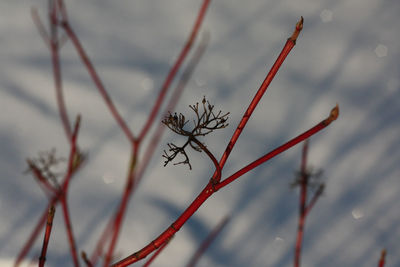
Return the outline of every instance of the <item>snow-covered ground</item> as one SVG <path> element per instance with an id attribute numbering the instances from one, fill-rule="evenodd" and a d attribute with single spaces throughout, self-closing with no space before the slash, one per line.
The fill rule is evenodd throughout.
<path id="1" fill-rule="evenodd" d="M 229 127 L 207 137 L 207 145 L 216 156 L 220 157 L 244 111 L 301 16 L 305 19 L 304 28 L 297 43 L 257 108 L 230 157 L 223 173 L 225 177 L 284 142 L 324 119 L 335 104 L 340 103 L 340 119 L 311 139 L 309 161 L 312 166 L 323 169 L 327 187 L 324 196 L 319 200 L 307 219 L 302 261 L 304 266 L 376 266 L 382 248 L 388 249 L 387 266 L 400 266 L 400 208 L 400 71 L 399 2 L 395 0 L 287 1 L 250 0 L 246 1 L 216 0 L 211 3 L 201 31 L 208 31 L 212 39 L 183 95 L 177 110 L 189 114 L 188 106 L 206 96 L 217 108 L 231 113 Z M 47 203 L 46 198 L 31 176 L 22 174 L 26 169 L 25 159 L 55 147 L 58 154 L 67 157 L 68 148 L 59 119 L 54 93 L 49 52 L 39 35 L 30 17 L 30 6 L 36 6 L 45 19 L 47 0 L 2 0 L 0 7 L 0 266 L 10 266 Z M 131 1 L 65 0 L 72 24 L 103 80 L 113 100 L 136 134 L 140 130 L 166 74 L 188 35 L 202 0 L 141 0 Z M 290 266 L 292 262 L 297 221 L 298 193 L 288 187 L 300 163 L 301 146 L 297 146 L 241 178 L 209 199 L 182 229 L 155 262 L 153 266 L 183 266 L 210 230 L 226 215 L 232 215 L 231 221 L 199 262 L 199 266 Z M 82 113 L 82 125 L 79 138 L 80 147 L 89 154 L 88 162 L 71 183 L 69 202 L 79 250 L 91 252 L 106 220 L 118 203 L 129 158 L 129 144 L 107 110 L 71 44 L 67 42 L 62 50 L 62 66 L 67 106 L 71 117 Z M 178 143 L 183 140 L 167 132 L 138 190 L 132 199 L 116 253 L 121 257 L 132 253 L 153 239 L 177 217 L 208 181 L 213 168 L 205 154 L 191 153 L 193 171 L 183 166 L 163 166 L 162 152 L 167 142 L 173 139 Z M 71 266 L 61 210 L 57 210 L 48 256 L 48 266 Z M 42 234 L 29 255 L 35 258 L 40 251 Z"/>

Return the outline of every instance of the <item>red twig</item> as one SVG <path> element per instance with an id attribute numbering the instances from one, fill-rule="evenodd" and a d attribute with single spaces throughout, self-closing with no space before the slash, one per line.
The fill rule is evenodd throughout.
<path id="1" fill-rule="evenodd" d="M 320 131 L 326 127 L 334 120 L 338 117 L 339 111 L 338 105 L 332 109 L 330 114 L 328 118 L 322 121 L 307 131 L 294 138 L 281 146 L 271 151 L 255 161 L 244 167 L 229 177 L 219 183 L 215 188 L 217 190 L 227 185 L 235 180 L 244 174 L 267 161 L 297 144 L 303 141 Z"/>
<path id="2" fill-rule="evenodd" d="M 145 134 L 147 134 L 150 127 L 160 107 L 165 94 L 183 61 L 190 49 L 198 32 L 200 26 L 205 14 L 206 9 L 209 3 L 209 0 L 204 1 L 191 34 L 178 59 L 168 75 L 160 93 L 156 103 L 138 139 L 134 144 L 133 151 L 132 153 L 137 154 L 139 146 Z M 108 266 L 110 262 L 118 237 L 124 214 L 132 192 L 137 179 L 136 168 L 132 168 L 131 169 L 128 174 L 128 179 L 121 202 L 115 217 L 114 225 L 112 231 L 111 241 L 106 256 L 104 265 Z M 207 41 L 207 37 L 199 47 L 199 48 L 185 70 L 168 106 L 173 108 L 176 104 L 195 67 L 204 51 Z M 140 171 L 140 178 L 153 153 L 155 146 L 161 136 L 162 131 L 159 132 L 155 133 L 155 137 L 150 144 L 149 148 L 146 152 Z M 92 257 L 96 262 L 98 253 L 102 251 L 102 245 L 98 245 L 96 251 L 98 251 Z M 134 158 L 136 167 L 137 155 Z M 105 232 L 102 236 L 105 240 L 106 237 Z"/>
<path id="3" fill-rule="evenodd" d="M 71 178 L 76 172 L 80 166 L 77 160 L 77 153 L 76 140 L 79 128 L 80 121 L 80 117 L 78 115 L 75 125 L 71 140 L 71 148 L 68 167 L 67 173 L 64 178 L 61 188 L 57 192 L 49 201 L 48 207 L 46 209 L 43 213 L 32 232 L 30 236 L 18 255 L 14 264 L 14 266 L 18 266 L 21 262 L 26 256 L 40 232 L 40 231 L 46 220 L 48 212 L 51 206 L 55 206 L 59 200 L 62 200 L 67 189 Z"/>
<path id="4" fill-rule="evenodd" d="M 210 233 L 207 237 L 202 243 L 193 256 L 190 260 L 186 267 L 194 267 L 197 263 L 200 258 L 219 234 L 229 221 L 229 216 L 225 216 L 220 222 Z"/>
<path id="5" fill-rule="evenodd" d="M 149 130 L 156 117 L 158 113 L 164 98 L 171 83 L 187 55 L 190 50 L 199 30 L 208 7 L 211 0 L 204 0 L 199 12 L 197 18 L 193 27 L 191 33 L 182 50 L 175 63 L 171 69 L 164 82 L 160 92 L 156 101 L 155 102 L 151 112 L 144 126 L 139 135 L 138 141 L 142 140 Z"/>
<path id="6" fill-rule="evenodd" d="M 308 204 L 305 209 L 305 215 L 306 217 L 311 210 L 315 204 L 316 202 L 322 194 L 324 190 L 324 185 L 320 185 L 316 192 L 314 193 L 313 197 Z"/>
<path id="7" fill-rule="evenodd" d="M 207 155 L 211 160 L 215 166 L 217 175 L 216 178 L 217 179 L 219 180 L 221 175 L 221 169 L 219 165 L 217 160 L 213 154 L 208 150 L 206 146 L 199 141 L 194 137 L 192 138 L 190 138 L 190 140 L 196 143 Z M 213 180 L 211 181 L 213 184 L 217 183 L 217 180 Z"/>
<path id="8" fill-rule="evenodd" d="M 202 204 L 215 191 L 231 182 L 248 171 L 262 163 L 263 158 L 261 158 L 259 163 L 255 163 L 252 165 L 247 166 L 242 170 L 238 172 L 238 176 L 232 176 L 226 179 L 222 182 L 218 183 L 219 180 L 215 179 L 218 174 L 218 168 L 209 183 L 192 203 L 172 225 L 167 229 L 157 238 L 152 242 L 137 252 L 120 261 L 112 266 L 126 266 L 139 260 L 145 257 L 150 253 L 157 249 L 167 240 L 174 235 Z M 302 25 L 302 20 L 296 24 L 296 28 L 295 32 L 286 43 L 277 61 L 272 68 L 271 73 L 276 73 L 286 56 L 294 45 L 299 32 L 300 32 Z M 233 146 L 251 114 L 245 113 L 244 119 L 241 120 L 245 123 L 240 123 L 238 129 L 235 133 L 232 139 L 235 141 L 230 141 L 227 149 L 224 154 L 225 161 Z M 256 94 L 255 98 L 250 105 L 254 107 L 247 109 L 252 112 L 260 99 L 262 94 Z M 273 76 L 272 74 L 268 74 L 266 80 L 263 84 L 269 84 Z M 325 127 L 326 127 L 328 119 L 324 121 L 324 127 L 318 127 L 321 129 L 316 129 L 310 132 L 310 135 Z M 296 143 L 291 144 L 286 144 L 286 148 L 287 149 Z M 276 155 L 286 150 L 283 148 L 280 152 L 275 154 Z M 264 90 L 265 92 L 266 86 L 261 86 Z"/>
<path id="9" fill-rule="evenodd" d="M 58 27 L 58 14 L 59 10 L 55 1 L 49 1 L 49 7 L 50 11 L 49 15 L 50 33 L 50 48 L 52 59 L 54 83 L 55 83 L 56 95 L 60 116 L 65 133 L 68 140 L 71 141 L 71 127 L 69 122 L 68 115 L 65 104 L 63 93 L 61 73 L 61 69 L 59 55 L 59 50 Z"/>
<path id="10" fill-rule="evenodd" d="M 154 260 L 164 249 L 169 243 L 170 242 L 172 238 L 163 243 L 158 250 L 147 260 L 143 266 L 143 267 L 147 267 L 150 266 L 150 265 Z"/>
<path id="11" fill-rule="evenodd" d="M 71 146 L 68 164 L 68 169 L 64 181 L 65 181 L 61 190 L 61 203 L 63 211 L 64 218 L 67 234 L 70 246 L 71 255 L 73 259 L 74 265 L 75 267 L 79 267 L 79 262 L 77 252 L 76 243 L 74 237 L 72 228 L 72 224 L 70 218 L 67 200 L 67 196 L 69 183 L 71 178 L 79 163 L 78 161 L 79 155 L 76 142 L 79 128 L 80 124 L 80 116 L 78 116 L 75 124 L 74 131 L 71 138 Z"/>
<path id="12" fill-rule="evenodd" d="M 252 114 L 271 82 L 289 53 L 295 45 L 298 36 L 303 27 L 303 16 L 296 25 L 295 30 L 291 37 L 287 41 L 278 57 L 255 95 L 238 125 L 219 162 L 221 169 L 223 168 L 233 148 Z M 214 180 L 216 177 L 217 173 L 214 173 Z M 219 181 L 220 178 L 216 180 Z"/>
<path id="13" fill-rule="evenodd" d="M 166 115 L 170 111 L 174 110 L 182 94 L 183 90 L 191 77 L 194 70 L 201 58 L 208 44 L 209 40 L 209 34 L 204 34 L 202 39 L 199 45 L 184 71 L 178 84 L 174 90 L 172 95 L 163 113 Z M 157 129 L 155 130 L 148 147 L 147 147 L 140 165 L 139 164 L 136 180 L 135 187 L 137 187 L 146 169 L 163 134 L 165 129 L 165 125 L 163 123 L 159 123 Z"/>
<path id="14" fill-rule="evenodd" d="M 28 253 L 37 237 L 42 229 L 47 217 L 48 211 L 51 205 L 50 204 L 40 218 L 32 232 L 30 236 L 22 248 L 20 252 L 17 256 L 14 265 L 15 267 L 19 266 Z"/>
<path id="15" fill-rule="evenodd" d="M 383 267 L 385 266 L 385 262 L 386 252 L 387 254 L 386 249 L 383 249 L 381 252 L 381 254 L 380 259 L 378 263 L 378 267 Z"/>
<path id="16" fill-rule="evenodd" d="M 112 226 L 114 225 L 114 221 L 115 221 L 114 217 L 111 217 L 105 228 L 102 233 L 98 242 L 97 243 L 96 247 L 92 254 L 91 259 L 90 258 L 91 263 L 95 265 L 97 261 L 99 256 L 102 255 L 104 246 L 106 245 L 107 240 L 112 232 Z"/>
<path id="17" fill-rule="evenodd" d="M 87 267 L 93 267 L 93 265 L 87 257 L 86 253 L 82 251 L 81 256 L 85 263 Z"/>
<path id="18" fill-rule="evenodd" d="M 104 263 L 105 267 L 109 266 L 116 244 L 121 228 L 123 219 L 128 205 L 130 196 L 134 186 L 135 176 L 135 171 L 137 159 L 137 154 L 138 150 L 136 146 L 132 150 L 131 162 L 128 173 L 127 180 L 124 192 L 119 207 L 115 216 L 114 224 L 112 230 L 112 234 L 110 244 L 107 251 Z"/>
<path id="19" fill-rule="evenodd" d="M 67 110 L 65 104 L 63 93 L 61 73 L 61 69 L 59 56 L 60 44 L 60 40 L 58 34 L 58 20 L 59 10 L 58 6 L 54 0 L 50 0 L 49 3 L 49 16 L 50 34 L 47 33 L 41 20 L 36 9 L 34 8 L 31 9 L 31 13 L 32 19 L 36 26 L 42 38 L 45 43 L 49 48 L 51 53 L 52 63 L 53 77 L 55 86 L 57 103 L 61 120 L 67 138 L 70 142 L 71 136 L 71 127 L 69 121 Z"/>
<path id="20" fill-rule="evenodd" d="M 52 205 L 48 211 L 47 220 L 47 221 L 44 239 L 42 249 L 41 254 L 39 258 L 39 267 L 43 267 L 45 263 L 47 250 L 48 245 L 52 228 L 53 220 L 55 212 L 55 207 L 53 206 Z"/>
<path id="21" fill-rule="evenodd" d="M 324 189 L 324 185 L 320 184 L 313 196 L 311 200 L 307 204 L 307 191 L 309 186 L 310 180 L 309 180 L 311 173 L 308 173 L 307 168 L 308 139 L 304 143 L 302 154 L 302 158 L 300 172 L 300 178 L 299 182 L 300 186 L 299 207 L 299 212 L 297 234 L 295 246 L 294 267 L 300 267 L 301 263 L 301 258 L 302 244 L 306 219 L 307 216 L 319 198 L 322 194 Z"/>
<path id="22" fill-rule="evenodd" d="M 32 7 L 31 10 L 31 15 L 32 19 L 35 24 L 38 31 L 44 42 L 48 47 L 50 50 L 50 38 L 39 16 L 36 8 Z"/>
<path id="23" fill-rule="evenodd" d="M 248 172 L 295 145 L 320 131 L 329 125 L 334 120 L 338 117 L 339 113 L 338 105 L 331 112 L 328 118 L 322 121 L 318 124 L 300 135 L 281 146 L 266 154 L 260 158 L 246 166 L 224 180 L 216 184 L 211 181 L 209 182 L 196 198 L 174 223 L 169 227 L 154 240 L 140 250 L 112 265 L 114 267 L 120 267 L 127 266 L 144 258 L 149 254 L 160 247 L 165 241 L 172 237 L 197 210 L 212 194 L 235 180 L 244 174 Z"/>
<path id="24" fill-rule="evenodd" d="M 61 25 L 72 42 L 94 83 L 99 91 L 112 115 L 130 142 L 134 144 L 135 139 L 131 131 L 126 123 L 117 110 L 113 103 L 104 86 L 91 61 L 87 55 L 84 49 L 75 33 L 70 25 L 68 20 L 67 13 L 63 0 L 58 0 L 58 5 L 60 9 L 61 16 L 61 20 L 60 25 Z"/>
<path id="25" fill-rule="evenodd" d="M 308 176 L 306 168 L 307 168 L 307 160 L 308 144 L 308 140 L 305 140 L 303 148 L 300 175 L 301 175 L 300 180 L 300 185 L 299 214 L 298 227 L 297 232 L 297 236 L 295 248 L 295 252 L 294 265 L 296 267 L 300 267 L 300 262 L 302 243 L 303 236 L 304 232 L 304 228 L 306 216 L 306 210 L 307 192 Z"/>

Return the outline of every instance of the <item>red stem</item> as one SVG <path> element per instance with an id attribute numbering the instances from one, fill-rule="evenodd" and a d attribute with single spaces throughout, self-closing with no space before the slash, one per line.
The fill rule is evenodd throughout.
<path id="1" fill-rule="evenodd" d="M 118 210 L 115 217 L 110 244 L 105 258 L 104 265 L 105 267 L 109 266 L 112 258 L 113 254 L 117 241 L 121 228 L 123 220 L 129 201 L 130 196 L 134 186 L 136 162 L 137 162 L 138 147 L 135 145 L 132 149 L 131 161 L 128 173 L 127 180 L 124 193 L 121 200 Z"/>
<path id="2" fill-rule="evenodd" d="M 72 226 L 69 214 L 68 206 L 67 201 L 65 197 L 61 198 L 61 202 L 63 213 L 65 224 L 68 239 L 70 246 L 70 250 L 71 254 L 74 264 L 75 267 L 79 267 L 79 260 L 78 260 L 76 244 L 73 233 Z"/>
<path id="3" fill-rule="evenodd" d="M 302 243 L 304 232 L 304 228 L 306 217 L 306 210 L 307 192 L 308 176 L 306 168 L 307 161 L 308 143 L 308 138 L 304 143 L 302 154 L 301 168 L 300 172 L 301 172 L 300 188 L 299 209 L 299 214 L 297 234 L 295 249 L 294 266 L 299 267 L 301 260 L 301 253 Z"/>
<path id="4" fill-rule="evenodd" d="M 76 160 L 78 156 L 77 146 L 76 142 L 77 140 L 77 136 L 80 124 L 80 116 L 78 116 L 75 125 L 71 140 L 71 146 L 68 165 L 68 170 L 64 180 L 65 181 L 62 188 L 61 193 L 61 201 L 63 212 L 66 229 L 67 234 L 70 246 L 71 254 L 75 267 L 79 267 L 79 262 L 77 252 L 76 244 L 73 233 L 69 212 L 67 200 L 67 196 L 69 183 L 72 176 L 77 167 L 76 164 L 77 164 Z"/>
<path id="5" fill-rule="evenodd" d="M 378 267 L 384 267 L 385 265 L 386 249 L 383 249 L 381 252 L 381 256 L 379 261 L 378 263 Z"/>
<path id="6" fill-rule="evenodd" d="M 184 89 L 200 59 L 204 53 L 210 37 L 206 34 L 202 39 L 199 45 L 190 61 L 184 71 L 178 84 L 174 90 L 172 95 L 163 113 L 163 114 L 167 115 L 169 111 L 175 110 L 176 104 L 177 104 Z M 137 187 L 142 178 L 145 171 L 163 134 L 165 129 L 165 125 L 163 123 L 159 123 L 157 128 L 154 133 L 141 161 L 141 164 L 139 165 L 136 180 L 135 187 Z"/>
<path id="7" fill-rule="evenodd" d="M 52 205 L 48 211 L 47 220 L 47 221 L 44 239 L 42 249 L 41 254 L 39 258 L 39 267 L 43 267 L 45 263 L 47 251 L 47 249 L 49 241 L 52 228 L 53 221 L 55 212 L 55 207 L 53 206 Z"/>
<path id="8" fill-rule="evenodd" d="M 255 161 L 249 164 L 229 177 L 217 184 L 213 184 L 212 179 L 210 181 L 191 204 L 189 206 L 180 216 L 177 220 L 154 240 L 140 250 L 112 265 L 114 267 L 120 267 L 127 266 L 144 258 L 158 248 L 167 240 L 172 237 L 197 210 L 212 194 L 235 180 L 256 167 L 304 140 L 315 134 L 329 125 L 334 120 L 338 117 L 339 110 L 337 105 L 331 112 L 329 117 L 307 131 L 267 154 Z"/>
<path id="9" fill-rule="evenodd" d="M 170 239 L 168 240 L 162 244 L 160 248 L 150 257 L 148 261 L 146 261 L 144 265 L 143 266 L 143 267 L 147 267 L 150 266 L 150 265 L 154 260 L 164 249 L 169 243 L 172 240 Z"/>
<path id="10" fill-rule="evenodd" d="M 46 220 L 48 212 L 51 206 L 55 206 L 58 202 L 62 198 L 68 187 L 69 182 L 73 174 L 78 170 L 77 166 L 74 166 L 74 162 L 71 156 L 76 154 L 76 140 L 79 128 L 80 122 L 80 118 L 78 115 L 74 129 L 74 133 L 72 134 L 71 151 L 69 161 L 67 174 L 64 178 L 61 188 L 52 198 L 49 202 L 48 206 L 43 213 L 35 227 L 32 232 L 30 236 L 18 255 L 16 260 L 14 266 L 18 266 L 21 262 L 26 256 L 40 232 L 40 231 Z M 74 152 L 74 154 L 71 153 Z"/>
<path id="11" fill-rule="evenodd" d="M 205 35 L 196 51 L 185 69 L 177 86 L 174 90 L 173 94 L 168 102 L 167 107 L 165 113 L 170 110 L 174 109 L 184 89 L 200 59 L 203 54 L 208 43 L 208 35 Z M 155 131 L 153 136 L 146 150 L 143 158 L 137 172 L 135 172 L 135 178 L 131 177 L 135 184 L 129 186 L 129 190 L 125 190 L 125 192 L 123 195 L 120 207 L 126 206 L 126 201 L 128 201 L 128 197 L 126 197 L 126 194 L 132 194 L 132 193 L 139 183 L 147 166 L 162 135 L 165 129 L 163 124 L 159 123 L 158 129 Z M 97 244 L 96 249 L 93 253 L 91 258 L 93 265 L 97 261 L 97 257 L 101 254 L 107 238 L 108 238 L 110 232 L 109 226 L 107 226 L 103 232 L 100 239 Z M 108 225 L 111 225 L 111 223 L 116 219 L 112 218 Z M 120 211 L 118 211 L 119 216 L 122 216 Z M 139 146 L 139 139 L 136 144 Z M 114 234 L 115 236 L 115 229 Z"/>
<path id="12" fill-rule="evenodd" d="M 79 55 L 94 83 L 99 91 L 111 113 L 126 136 L 131 143 L 135 143 L 135 139 L 131 131 L 126 123 L 117 110 L 113 103 L 104 86 L 91 61 L 85 51 L 74 31 L 72 29 L 70 25 L 66 14 L 66 10 L 62 0 L 58 1 L 61 10 L 62 18 L 61 25 L 74 45 Z"/>
<path id="13" fill-rule="evenodd" d="M 114 221 L 115 221 L 114 217 L 111 217 L 111 218 L 108 222 L 98 242 L 97 243 L 96 247 L 92 254 L 90 262 L 94 265 L 97 263 L 98 258 L 103 252 L 103 248 L 106 244 L 107 240 L 109 236 L 112 232 L 112 226 L 114 225 Z"/>
<path id="14" fill-rule="evenodd" d="M 93 265 L 87 257 L 86 253 L 82 251 L 81 256 L 85 263 L 87 267 L 93 267 Z"/>
<path id="15" fill-rule="evenodd" d="M 279 147 L 266 154 L 260 158 L 244 167 L 229 177 L 222 181 L 217 185 L 215 186 L 215 190 L 218 190 L 229 184 L 244 174 L 274 157 L 297 144 L 302 141 L 306 139 L 320 131 L 329 125 L 333 121 L 338 117 L 339 109 L 338 105 L 331 110 L 329 117 L 310 129 L 296 137 Z"/>
<path id="16" fill-rule="evenodd" d="M 316 202 L 322 194 L 323 193 L 324 185 L 320 185 L 320 186 L 317 190 L 313 196 L 313 197 L 309 203 L 306 207 L 305 212 L 305 216 L 309 215 L 308 214 L 311 210 L 315 204 Z"/>
<path id="17" fill-rule="evenodd" d="M 228 222 L 230 218 L 226 215 L 220 222 L 212 231 L 202 243 L 198 249 L 190 260 L 186 267 L 194 267 L 197 263 L 200 258 L 208 248 L 222 230 L 226 225 Z"/>
<path id="18" fill-rule="evenodd" d="M 238 125 L 220 160 L 219 164 L 222 170 L 233 148 L 252 114 L 273 79 L 284 61 L 289 53 L 295 45 L 298 36 L 303 27 L 303 16 L 296 25 L 295 31 L 285 44 L 280 54 L 271 68 L 265 79 L 256 93 Z M 217 173 L 214 173 L 214 180 L 216 177 Z M 216 180 L 219 181 L 220 178 Z"/>
<path id="19" fill-rule="evenodd" d="M 50 48 L 52 60 L 53 70 L 53 75 L 56 92 L 56 97 L 60 116 L 65 133 L 69 142 L 71 139 L 71 129 L 69 121 L 68 115 L 65 104 L 62 85 L 61 70 L 59 55 L 59 44 L 57 26 L 58 8 L 54 1 L 50 1 L 49 24 L 50 22 Z"/>
<path id="20" fill-rule="evenodd" d="M 217 175 L 216 178 L 217 179 L 219 180 L 221 176 L 221 169 L 216 158 L 214 156 L 207 148 L 206 146 L 199 141 L 194 137 L 190 138 L 190 140 L 196 143 L 208 156 L 211 160 L 215 166 Z M 216 183 L 216 180 L 214 180 L 210 181 L 214 184 Z"/>
<path id="21" fill-rule="evenodd" d="M 45 211 L 40 218 L 32 232 L 30 236 L 21 250 L 16 259 L 14 265 L 15 267 L 19 266 L 28 253 L 37 237 L 42 229 L 47 217 L 49 208 L 51 207 L 53 203 L 49 204 Z"/>
<path id="22" fill-rule="evenodd" d="M 210 0 L 204 0 L 199 12 L 197 18 L 193 27 L 191 33 L 182 50 L 175 63 L 168 74 L 164 82 L 160 92 L 156 101 L 146 122 L 139 135 L 138 141 L 141 141 L 146 135 L 154 121 L 164 99 L 170 85 L 183 62 L 191 48 L 193 44 L 198 32 L 201 25 L 206 12 L 208 5 L 209 7 Z"/>
<path id="23" fill-rule="evenodd" d="M 31 15 L 32 19 L 35 24 L 38 31 L 44 42 L 48 47 L 50 50 L 50 38 L 38 14 L 37 8 L 33 7 L 31 9 Z"/>

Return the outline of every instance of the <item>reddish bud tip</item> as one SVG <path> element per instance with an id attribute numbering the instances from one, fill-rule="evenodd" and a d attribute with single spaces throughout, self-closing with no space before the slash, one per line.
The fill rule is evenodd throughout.
<path id="1" fill-rule="evenodd" d="M 332 109 L 328 118 L 324 121 L 326 125 L 328 125 L 333 121 L 337 119 L 339 115 L 339 107 L 337 103 L 336 106 Z"/>
<path id="2" fill-rule="evenodd" d="M 302 15 L 299 21 L 298 21 L 296 25 L 295 30 L 292 35 L 289 39 L 293 41 L 293 42 L 297 42 L 296 41 L 300 32 L 303 28 L 304 17 L 303 19 Z"/>
<path id="3" fill-rule="evenodd" d="M 336 106 L 332 109 L 329 117 L 333 120 L 336 120 L 338 118 L 339 114 L 339 107 L 337 103 Z"/>
<path id="4" fill-rule="evenodd" d="M 301 16 L 300 20 L 298 21 L 296 25 L 296 29 L 297 31 L 301 31 L 303 27 L 304 18 Z"/>

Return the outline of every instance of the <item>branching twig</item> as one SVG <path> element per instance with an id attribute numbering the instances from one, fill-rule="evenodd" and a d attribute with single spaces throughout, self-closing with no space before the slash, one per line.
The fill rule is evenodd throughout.
<path id="1" fill-rule="evenodd" d="M 215 228 L 211 231 L 207 237 L 201 244 L 197 250 L 193 255 L 186 266 L 187 267 L 194 267 L 197 263 L 200 258 L 208 248 L 210 245 L 220 233 L 229 221 L 231 217 L 227 216 L 221 220 Z"/>
<path id="2" fill-rule="evenodd" d="M 380 259 L 378 263 L 378 267 L 383 267 L 385 266 L 385 262 L 386 254 L 386 252 L 387 254 L 386 249 L 383 249 L 381 252 L 381 254 Z"/>
<path id="3" fill-rule="evenodd" d="M 191 48 L 197 35 L 199 30 L 202 23 L 208 7 L 211 0 L 204 0 L 202 4 L 195 22 L 190 35 L 183 48 L 175 63 L 168 74 L 164 82 L 160 92 L 157 99 L 154 104 L 149 116 L 141 132 L 140 132 L 138 140 L 142 140 L 146 134 L 149 130 L 157 115 L 161 107 L 163 100 L 172 81 L 187 55 Z"/>
<path id="4" fill-rule="evenodd" d="M 265 79 L 256 93 L 243 116 L 231 138 L 219 162 L 219 163 L 222 170 L 231 152 L 249 119 L 264 94 L 287 56 L 295 45 L 299 34 L 303 27 L 303 17 L 297 22 L 294 33 L 292 35 L 287 41 L 278 57 L 268 73 Z M 218 173 L 214 173 L 214 179 L 217 174 Z"/>
<path id="5" fill-rule="evenodd" d="M 43 244 L 41 254 L 39 258 L 39 267 L 43 267 L 45 263 L 47 251 L 47 249 L 49 241 L 52 228 L 53 220 L 55 212 L 55 207 L 53 206 L 51 206 L 48 212 L 47 219 L 47 221 L 45 233 Z"/>
<path id="6" fill-rule="evenodd" d="M 145 263 L 143 266 L 144 267 L 146 267 L 150 266 L 150 265 L 155 259 L 165 248 L 171 241 L 173 238 L 172 236 L 172 238 L 168 240 L 162 245 L 161 246 Z"/>
<path id="7" fill-rule="evenodd" d="M 144 258 L 158 248 L 167 240 L 173 236 L 197 210 L 212 194 L 229 184 L 248 172 L 272 158 L 285 151 L 302 141 L 317 133 L 328 126 L 332 121 L 336 120 L 339 114 L 339 109 L 337 105 L 330 113 L 329 117 L 307 131 L 279 147 L 275 149 L 249 164 L 232 175 L 218 183 L 215 183 L 212 178 L 210 181 L 185 211 L 181 214 L 179 218 L 173 223 L 153 241 L 138 251 L 112 265 L 114 267 L 120 267 L 127 266 Z"/>

